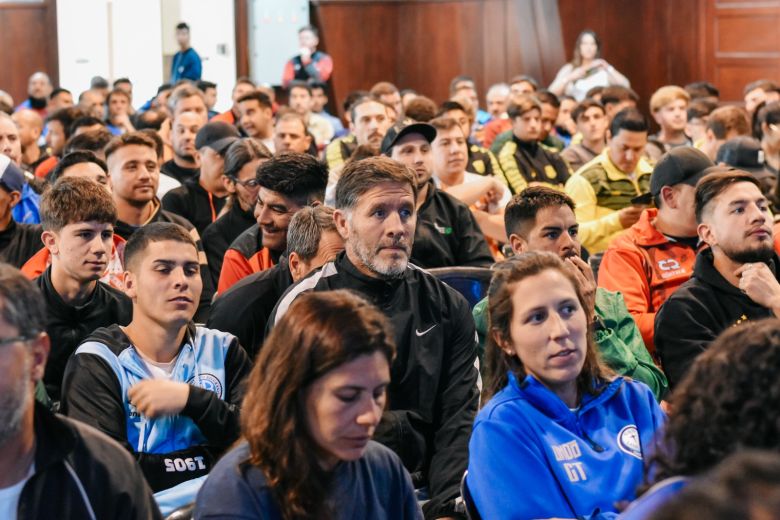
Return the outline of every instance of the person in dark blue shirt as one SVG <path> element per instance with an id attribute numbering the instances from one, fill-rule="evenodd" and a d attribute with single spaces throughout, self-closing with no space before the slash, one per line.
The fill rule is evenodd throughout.
<path id="1" fill-rule="evenodd" d="M 182 22 L 176 26 L 176 38 L 181 50 L 174 55 L 171 70 L 170 84 L 174 84 L 181 79 L 188 79 L 193 81 L 197 81 L 201 79 L 202 69 L 201 59 L 196 51 L 190 47 L 190 28 L 186 23 Z"/>

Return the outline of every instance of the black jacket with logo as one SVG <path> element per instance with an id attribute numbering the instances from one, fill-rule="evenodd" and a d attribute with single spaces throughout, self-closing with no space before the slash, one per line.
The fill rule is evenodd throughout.
<path id="1" fill-rule="evenodd" d="M 679 287 L 662 306 L 656 317 L 654 338 L 656 350 L 660 357 L 671 388 L 679 383 L 697 356 L 706 350 L 712 341 L 727 328 L 751 321 L 773 316 L 772 310 L 758 304 L 725 279 L 713 265 L 713 252 L 706 248 L 697 255 L 692 278 Z M 775 254 L 768 264 L 773 273 L 778 277 L 777 268 L 780 264 L 780 258 Z"/>
<path id="2" fill-rule="evenodd" d="M 132 318 L 132 302 L 124 293 L 108 285 L 98 281 L 90 299 L 81 306 L 73 306 L 64 302 L 53 286 L 51 279 L 51 266 L 35 280 L 46 302 L 47 321 L 46 330 L 51 339 L 51 347 L 43 379 L 49 396 L 55 401 L 59 400 L 63 376 L 68 360 L 81 342 L 96 329 L 113 325 L 128 325 Z"/>
<path id="3" fill-rule="evenodd" d="M 431 500 L 422 507 L 427 518 L 453 515 L 460 482 L 468 462 L 468 443 L 479 400 L 475 325 L 467 302 L 460 294 L 418 267 L 409 264 L 401 278 L 389 280 L 371 278 L 360 272 L 342 252 L 338 257 L 288 289 L 277 305 L 268 323 L 269 329 L 282 317 L 297 296 L 309 290 L 321 291 L 348 289 L 364 296 L 388 317 L 394 330 L 397 354 L 391 369 L 391 382 L 388 389 L 387 405 L 374 439 L 394 450 L 412 474 L 416 484 L 428 482 Z"/>
<path id="4" fill-rule="evenodd" d="M 106 519 L 127 520 L 145 520 L 162 518 L 151 491 L 140 470 L 130 454 L 113 440 L 91 427 L 60 415 L 54 415 L 36 401 L 34 416 L 35 442 L 34 473 L 22 488 L 17 511 L 19 520 L 42 520 L 56 518 L 60 520 Z"/>
<path id="5" fill-rule="evenodd" d="M 277 303 L 284 293 L 293 283 L 286 256 L 282 256 L 277 264 L 270 269 L 249 275 L 230 287 L 226 292 L 219 295 L 213 303 L 207 327 L 232 334 L 238 338 L 239 342 L 246 350 L 250 360 L 254 360 L 264 341 L 264 335 L 268 319 Z"/>
<path id="6" fill-rule="evenodd" d="M 432 180 L 429 184 L 426 198 L 418 212 L 416 229 L 410 262 L 424 268 L 458 266 L 480 266 L 489 267 L 494 261 L 483 234 L 469 208 L 454 197 L 436 188 Z"/>

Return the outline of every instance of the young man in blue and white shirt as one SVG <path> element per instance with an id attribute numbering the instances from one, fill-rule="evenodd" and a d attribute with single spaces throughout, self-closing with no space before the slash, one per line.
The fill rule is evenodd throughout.
<path id="1" fill-rule="evenodd" d="M 127 243 L 125 251 L 125 288 L 133 303 L 133 320 L 125 327 L 115 325 L 97 330 L 84 341 L 68 363 L 63 383 L 63 411 L 69 416 L 96 427 L 122 444 L 134 454 L 165 515 L 178 506 L 192 502 L 200 485 L 218 457 L 239 436 L 239 405 L 243 395 L 243 381 L 250 370 L 249 359 L 233 335 L 196 326 L 192 323 L 202 287 L 197 248 L 186 230 L 173 223 L 153 223 L 138 230 Z"/>

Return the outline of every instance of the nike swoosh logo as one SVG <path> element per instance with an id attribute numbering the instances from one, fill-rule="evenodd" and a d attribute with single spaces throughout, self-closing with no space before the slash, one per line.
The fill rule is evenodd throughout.
<path id="1" fill-rule="evenodd" d="M 424 335 L 431 331 L 432 329 L 436 327 L 436 324 L 435 324 L 423 332 L 421 332 L 418 330 L 416 330 L 416 335 L 419 337 Z"/>

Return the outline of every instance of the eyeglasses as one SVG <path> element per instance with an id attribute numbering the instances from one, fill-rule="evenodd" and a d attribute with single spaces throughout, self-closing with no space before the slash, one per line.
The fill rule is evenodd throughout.
<path id="1" fill-rule="evenodd" d="M 0 339 L 0 347 L 18 342 L 24 342 L 29 341 L 34 338 L 32 338 L 27 336 L 19 336 L 15 337 Z"/>
<path id="2" fill-rule="evenodd" d="M 252 189 L 259 187 L 259 183 L 257 179 L 251 179 L 244 181 L 242 181 L 235 177 L 228 177 L 235 183 L 240 185 L 245 188 Z"/>

